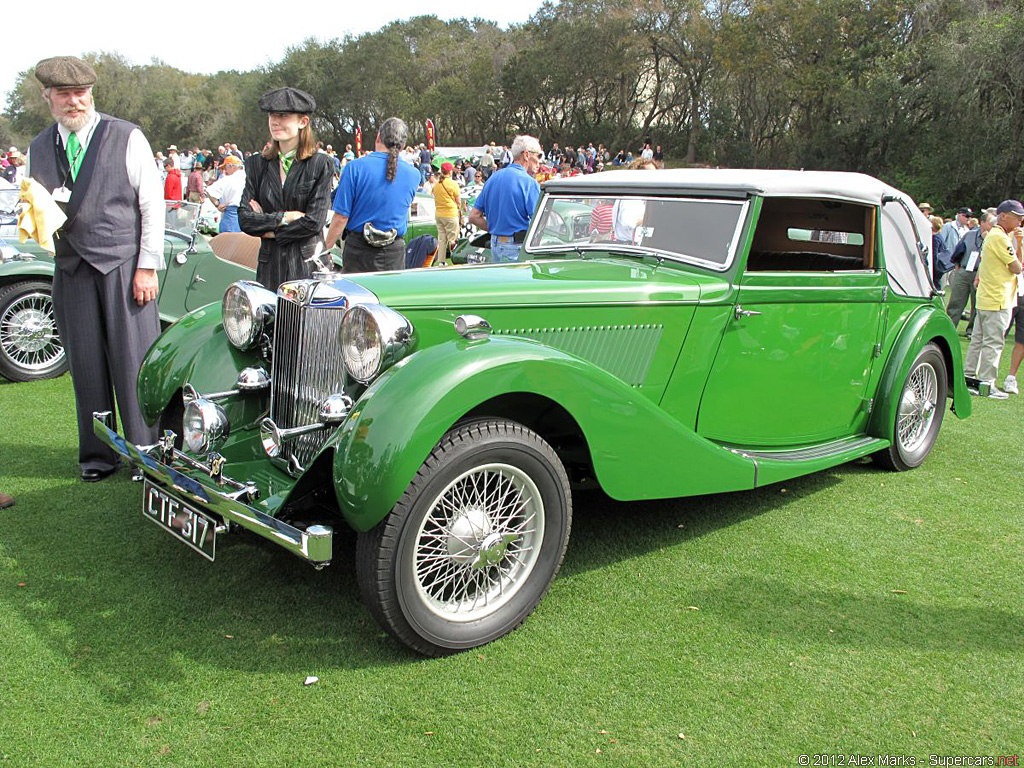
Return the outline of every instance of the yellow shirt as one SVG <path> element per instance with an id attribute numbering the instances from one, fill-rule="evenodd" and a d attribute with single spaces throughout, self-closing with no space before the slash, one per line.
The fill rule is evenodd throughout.
<path id="1" fill-rule="evenodd" d="M 1009 236 L 999 225 L 992 227 L 984 239 L 978 276 L 979 284 L 977 291 L 977 308 L 983 310 L 1002 310 L 1016 305 L 1016 277 L 1007 266 L 1014 261 L 1015 257 L 1011 248 Z"/>
<path id="2" fill-rule="evenodd" d="M 459 218 L 460 187 L 448 177 L 444 177 L 434 185 L 432 192 L 435 199 L 436 216 L 442 218 Z"/>

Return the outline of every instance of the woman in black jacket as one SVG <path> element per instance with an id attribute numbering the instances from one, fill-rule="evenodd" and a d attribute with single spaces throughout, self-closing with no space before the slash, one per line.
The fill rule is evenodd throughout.
<path id="1" fill-rule="evenodd" d="M 318 247 L 323 245 L 322 231 L 330 209 L 333 162 L 330 156 L 317 152 L 309 117 L 315 108 L 315 100 L 308 94 L 295 88 L 282 88 L 265 93 L 259 102 L 260 110 L 267 112 L 271 139 L 262 153 L 250 156 L 245 162 L 246 180 L 239 208 L 239 225 L 243 232 L 262 238 L 257 267 L 257 281 L 275 292 L 281 283 L 311 276 L 316 267 L 314 256 Z"/>

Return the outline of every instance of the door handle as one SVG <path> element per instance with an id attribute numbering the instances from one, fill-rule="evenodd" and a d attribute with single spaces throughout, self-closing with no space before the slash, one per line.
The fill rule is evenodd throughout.
<path id="1" fill-rule="evenodd" d="M 737 304 L 734 310 L 734 315 L 737 320 L 747 317 L 761 315 L 762 313 L 758 311 L 748 310 L 743 309 L 742 306 Z"/>
<path id="2" fill-rule="evenodd" d="M 208 282 L 197 273 L 194 277 L 192 283 L 193 286 L 202 283 Z"/>

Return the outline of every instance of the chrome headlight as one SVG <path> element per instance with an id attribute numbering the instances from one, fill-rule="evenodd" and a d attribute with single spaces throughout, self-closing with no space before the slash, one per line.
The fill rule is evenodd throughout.
<path id="1" fill-rule="evenodd" d="M 272 324 L 276 305 L 276 294 L 253 281 L 237 281 L 226 289 L 222 302 L 222 313 L 224 330 L 230 342 L 236 347 L 243 350 L 251 349 L 259 340 L 261 333 Z"/>
<path id="2" fill-rule="evenodd" d="M 361 383 L 368 383 L 407 354 L 412 342 L 413 328 L 407 319 L 399 313 L 385 306 L 377 304 L 356 305 L 345 314 L 340 333 L 343 361 L 347 371 L 352 378 Z"/>
<path id="3" fill-rule="evenodd" d="M 229 433 L 229 421 L 223 409 L 212 401 L 202 398 L 189 401 L 185 408 L 182 428 L 184 443 L 191 452 L 197 454 L 206 454 L 219 449 L 223 444 Z"/>

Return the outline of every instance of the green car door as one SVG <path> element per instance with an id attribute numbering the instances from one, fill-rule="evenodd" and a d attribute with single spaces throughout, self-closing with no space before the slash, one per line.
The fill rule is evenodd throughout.
<path id="1" fill-rule="evenodd" d="M 872 394 L 868 391 L 876 350 L 882 334 L 881 306 L 888 290 L 884 273 L 875 267 L 873 211 L 847 211 L 849 220 L 831 224 L 837 232 L 785 226 L 785 211 L 772 211 L 767 227 L 759 226 L 739 281 L 734 309 L 728 321 L 707 382 L 698 417 L 698 431 L 706 437 L 731 444 L 751 446 L 795 446 L 811 444 L 864 431 Z M 810 207 L 799 222 L 812 221 L 816 208 Z"/>

